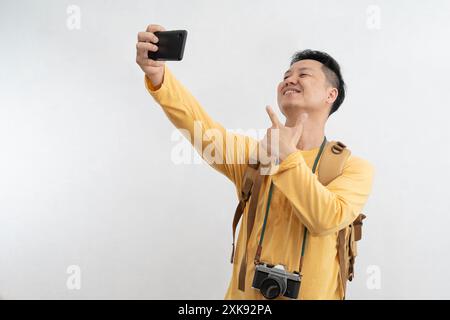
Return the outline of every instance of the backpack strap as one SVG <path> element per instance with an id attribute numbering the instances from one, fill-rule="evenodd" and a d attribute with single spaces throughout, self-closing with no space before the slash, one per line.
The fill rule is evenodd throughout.
<path id="1" fill-rule="evenodd" d="M 243 213 L 245 209 L 246 204 L 250 197 L 252 190 L 254 182 L 258 173 L 259 163 L 254 164 L 249 164 L 246 168 L 243 177 L 241 192 L 239 196 L 239 202 L 234 215 L 232 227 L 232 235 L 233 239 L 232 248 L 232 252 L 230 262 L 232 263 L 234 262 L 235 242 L 235 234 L 237 226 Z"/>
<path id="2" fill-rule="evenodd" d="M 340 141 L 330 141 L 325 147 L 319 163 L 318 170 L 318 178 L 322 185 L 326 186 L 333 180 L 337 177 L 342 174 L 345 164 L 351 153 L 349 149 Z"/>
<path id="3" fill-rule="evenodd" d="M 340 277 L 345 299 L 347 281 L 352 281 L 354 277 L 354 269 L 355 259 L 357 255 L 357 244 L 356 242 L 360 240 L 362 235 L 362 230 L 363 220 L 367 217 L 361 213 L 354 221 L 354 222 L 347 227 L 340 230 L 338 234 L 337 248 L 338 252 L 338 256 L 340 271 Z"/>
<path id="4" fill-rule="evenodd" d="M 360 240 L 362 236 L 362 230 L 363 220 L 367 217 L 361 213 L 350 225 L 342 229 L 338 232 L 337 247 L 341 282 L 344 293 L 344 300 L 345 298 L 347 280 L 352 281 L 354 274 L 354 268 L 355 258 L 357 254 L 357 250 L 356 241 Z M 345 164 L 351 153 L 341 141 L 333 141 L 328 144 L 320 161 L 318 173 L 319 180 L 323 185 L 327 185 L 333 180 L 342 174 Z"/>
<path id="5" fill-rule="evenodd" d="M 249 240 L 253 227 L 255 219 L 259 195 L 262 183 L 264 179 L 264 175 L 262 175 L 257 169 L 256 176 L 253 186 L 252 195 L 251 195 L 247 218 L 247 233 L 245 249 L 243 257 L 241 262 L 239 276 L 238 286 L 241 291 L 245 291 L 245 281 L 247 266 L 247 249 Z"/>

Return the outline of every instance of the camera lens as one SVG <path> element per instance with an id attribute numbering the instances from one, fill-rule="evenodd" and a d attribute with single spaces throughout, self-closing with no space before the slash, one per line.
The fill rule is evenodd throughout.
<path id="1" fill-rule="evenodd" d="M 267 299 L 273 299 L 277 297 L 281 294 L 281 285 L 277 279 L 273 278 L 267 278 L 261 283 L 260 290 L 263 296 Z"/>

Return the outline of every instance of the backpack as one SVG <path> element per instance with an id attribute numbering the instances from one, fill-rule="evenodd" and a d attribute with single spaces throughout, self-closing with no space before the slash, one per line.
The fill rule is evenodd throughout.
<path id="1" fill-rule="evenodd" d="M 239 202 L 234 215 L 232 227 L 233 242 L 232 245 L 231 264 L 234 260 L 235 236 L 236 228 L 250 198 L 250 204 L 248 212 L 247 231 L 247 245 L 255 219 L 257 200 L 262 182 L 263 177 L 259 172 L 259 161 L 254 164 L 248 164 L 243 175 L 241 190 L 239 197 Z M 354 277 L 354 265 L 357 254 L 357 242 L 362 238 L 362 230 L 363 220 L 367 217 L 361 212 L 356 219 L 349 225 L 338 232 L 337 243 L 337 251 L 339 263 L 341 284 L 344 291 L 344 300 L 347 281 L 352 281 Z M 345 164 L 351 153 L 349 149 L 340 141 L 329 141 L 326 145 L 321 156 L 318 168 L 318 180 L 325 186 L 337 177 L 342 174 Z M 247 253 L 245 248 L 244 257 L 240 267 L 239 278 L 239 289 L 245 291 L 245 280 Z M 250 197 L 253 192 L 257 197 Z"/>

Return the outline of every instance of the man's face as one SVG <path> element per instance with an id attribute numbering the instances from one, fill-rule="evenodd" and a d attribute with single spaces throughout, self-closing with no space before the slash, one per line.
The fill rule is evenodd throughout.
<path id="1" fill-rule="evenodd" d="M 328 81 L 322 69 L 322 63 L 317 61 L 308 59 L 299 61 L 293 64 L 283 76 L 284 80 L 278 85 L 277 92 L 277 99 L 281 112 L 287 117 L 296 115 L 300 109 L 310 111 L 314 111 L 321 110 L 328 115 L 330 108 L 336 97 L 333 97 L 333 90 L 337 96 L 337 89 L 333 88 Z M 296 92 L 289 91 L 290 88 Z"/>

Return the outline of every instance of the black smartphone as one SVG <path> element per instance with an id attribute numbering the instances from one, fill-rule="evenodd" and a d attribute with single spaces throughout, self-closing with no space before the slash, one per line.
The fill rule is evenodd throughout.
<path id="1" fill-rule="evenodd" d="M 152 51 L 148 51 L 148 58 L 153 60 L 174 61 L 178 61 L 182 60 L 187 36 L 187 30 L 172 30 L 170 31 L 155 31 L 154 33 L 159 41 L 155 44 L 158 46 L 158 50 L 156 52 Z"/>

